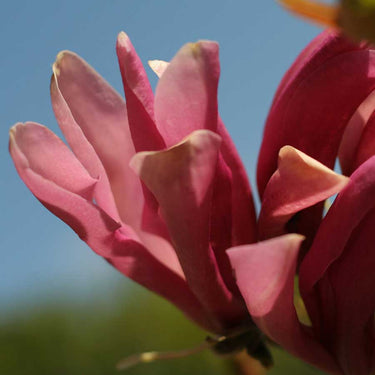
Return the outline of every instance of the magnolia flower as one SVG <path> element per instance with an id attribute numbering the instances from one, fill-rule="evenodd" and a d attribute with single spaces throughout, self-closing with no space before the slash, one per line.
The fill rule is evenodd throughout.
<path id="1" fill-rule="evenodd" d="M 10 152 L 20 177 L 44 206 L 66 223 L 95 251 L 123 274 L 172 302 L 203 328 L 218 335 L 231 335 L 239 330 L 233 342 L 218 345 L 217 350 L 223 352 L 241 347 L 260 354 L 264 349 L 235 282 L 226 249 L 237 245 L 253 243 L 256 239 L 255 213 L 250 186 L 244 168 L 232 141 L 218 115 L 217 102 L 217 89 L 220 70 L 217 43 L 206 41 L 185 45 L 169 64 L 161 61 L 151 61 L 151 65 L 160 78 L 154 96 L 142 64 L 126 34 L 120 32 L 117 42 L 117 52 L 126 98 L 126 102 L 80 57 L 69 51 L 60 52 L 54 64 L 50 90 L 53 108 L 59 125 L 70 148 L 46 127 L 35 123 L 16 124 L 10 131 Z"/>
<path id="2" fill-rule="evenodd" d="M 259 236 L 265 240 L 256 244 L 241 246 L 228 251 L 237 279 L 238 285 L 255 322 L 269 337 L 295 355 L 332 374 L 368 375 L 374 372 L 375 252 L 375 139 L 374 135 L 375 127 L 375 51 L 363 45 L 355 45 L 331 32 L 323 32 L 304 50 L 282 80 L 273 102 L 266 126 L 258 163 L 258 186 L 263 200 L 259 221 Z M 308 318 L 302 321 L 302 315 L 298 316 L 293 302 L 295 274 L 299 267 L 299 288 Z M 322 220 L 323 192 L 340 192 Z M 331 171 L 338 156 L 344 176 Z M 305 234 L 306 238 L 301 255 L 299 249 L 304 237 L 291 231 Z"/>
<path id="3" fill-rule="evenodd" d="M 324 1 L 308 0 L 278 0 L 285 8 L 297 15 L 326 27 L 342 30 L 348 36 L 356 40 L 367 40 L 373 43 L 375 42 L 375 30 L 374 26 L 375 18 L 375 2 L 372 0 L 342 0 L 336 1 L 336 4 L 330 4 Z"/>

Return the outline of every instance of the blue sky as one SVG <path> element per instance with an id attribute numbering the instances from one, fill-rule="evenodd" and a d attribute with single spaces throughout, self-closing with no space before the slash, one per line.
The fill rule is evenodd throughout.
<path id="1" fill-rule="evenodd" d="M 77 297 L 94 293 L 106 294 L 119 282 L 126 280 L 98 257 L 67 227 L 44 208 L 25 187 L 15 171 L 12 161 L 8 154 L 8 130 L 15 122 L 31 120 L 44 124 L 60 134 L 50 105 L 49 86 L 52 64 L 59 50 L 69 49 L 81 55 L 122 94 L 122 87 L 115 54 L 115 42 L 118 31 L 127 31 L 143 61 L 155 58 L 169 60 L 184 43 L 201 39 L 211 39 L 219 42 L 222 70 L 219 91 L 220 113 L 240 152 L 254 187 L 255 166 L 262 133 L 262 129 L 273 94 L 283 74 L 299 52 L 320 30 L 289 15 L 272 0 L 238 0 L 234 2 L 219 0 L 106 0 L 25 1 L 16 0 L 2 3 L 0 15 L 0 39 L 2 49 L 0 63 L 0 120 L 1 124 L 0 171 L 1 210 L 0 223 L 0 305 L 6 308 L 23 301 L 36 303 L 39 299 L 61 295 Z M 157 83 L 153 73 L 148 70 L 152 84 Z"/>

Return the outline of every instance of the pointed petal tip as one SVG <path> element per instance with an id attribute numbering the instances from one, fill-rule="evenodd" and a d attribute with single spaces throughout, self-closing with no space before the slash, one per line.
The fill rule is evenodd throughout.
<path id="1" fill-rule="evenodd" d="M 189 144 L 190 146 L 204 148 L 204 144 L 208 145 L 206 146 L 212 145 L 214 148 L 219 149 L 222 140 L 219 135 L 211 131 L 203 129 L 200 129 L 193 132 L 182 140 L 182 141 L 171 147 L 167 149 L 159 151 L 145 151 L 136 153 L 130 160 L 129 165 L 137 175 L 140 175 L 142 166 L 144 161 L 147 157 L 155 154 L 159 154 L 165 152 L 169 152 L 180 147 L 185 144 Z"/>
<path id="2" fill-rule="evenodd" d="M 122 45 L 120 46 L 126 47 L 128 46 L 130 42 L 130 38 L 129 37 L 124 31 L 120 31 L 117 37 L 117 45 Z"/>
<path id="3" fill-rule="evenodd" d="M 209 51 L 214 54 L 218 54 L 219 46 L 218 42 L 207 40 L 200 40 L 196 42 L 191 42 L 186 44 L 182 47 L 182 51 L 184 51 L 189 55 L 196 59 L 200 59 L 203 54 L 204 56 L 205 52 L 205 51 Z"/>
<path id="4" fill-rule="evenodd" d="M 162 60 L 158 60 L 156 59 L 154 60 L 150 60 L 149 59 L 148 64 L 155 74 L 160 78 L 168 66 L 170 64 L 167 62 Z"/>
<path id="5" fill-rule="evenodd" d="M 65 60 L 67 56 L 68 57 L 77 56 L 74 52 L 67 50 L 61 50 L 56 56 L 55 61 L 52 65 L 52 69 L 53 73 L 55 76 L 59 76 L 60 72 L 60 67 L 62 64 L 63 60 Z"/>
<path id="6" fill-rule="evenodd" d="M 55 60 L 54 65 L 59 65 L 64 58 L 67 54 L 70 54 L 70 51 L 66 50 L 63 50 L 59 52 L 58 53 L 56 56 Z"/>
<path id="7" fill-rule="evenodd" d="M 347 176 L 337 173 L 323 164 L 301 151 L 289 145 L 286 145 L 281 148 L 279 152 L 279 157 L 278 162 L 279 168 L 285 165 L 287 166 L 294 165 L 294 167 L 300 167 L 302 172 L 304 167 L 309 167 L 308 169 L 306 168 L 306 172 L 313 170 L 319 171 L 332 178 L 338 183 L 346 185 L 349 180 Z"/>

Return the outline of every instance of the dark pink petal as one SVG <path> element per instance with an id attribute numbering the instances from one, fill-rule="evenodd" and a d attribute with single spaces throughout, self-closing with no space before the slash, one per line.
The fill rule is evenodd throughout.
<path id="1" fill-rule="evenodd" d="M 219 117 L 218 132 L 222 139 L 221 153 L 225 162 L 231 171 L 231 188 L 232 241 L 232 246 L 255 242 L 256 240 L 256 216 L 251 188 L 246 171 L 236 148 L 221 119 Z"/>
<path id="2" fill-rule="evenodd" d="M 350 167 L 347 168 L 351 171 L 356 169 L 363 163 L 375 154 L 375 116 L 374 112 L 369 119 L 362 133 L 354 154 L 350 162 Z"/>
<path id="3" fill-rule="evenodd" d="M 54 65 L 55 76 L 60 92 L 69 108 L 74 119 L 81 129 L 87 141 L 91 144 L 102 163 L 109 179 L 119 213 L 122 221 L 136 228 L 140 226 L 143 206 L 143 197 L 141 185 L 133 171 L 129 168 L 128 164 L 135 151 L 131 138 L 127 117 L 126 104 L 119 94 L 83 60 L 73 52 L 65 51 L 59 54 Z"/>
<path id="4" fill-rule="evenodd" d="M 125 92 L 129 124 L 136 152 L 158 150 L 165 148 L 165 144 L 155 124 L 154 117 L 154 97 L 146 73 L 140 60 L 128 36 L 122 31 L 118 36 L 116 48 Z"/>
<path id="5" fill-rule="evenodd" d="M 116 49 L 125 92 L 128 115 L 129 126 L 136 152 L 145 151 L 153 151 L 165 148 L 165 143 L 160 134 L 156 126 L 154 118 L 154 98 L 152 90 L 142 63 L 133 46 L 128 36 L 122 31 L 118 36 Z M 159 207 L 154 197 L 147 188 L 143 186 L 143 192 L 145 200 L 142 219 L 142 230 L 158 234 L 163 238 L 166 234 L 166 229 L 158 214 Z"/>
<path id="6" fill-rule="evenodd" d="M 95 151 L 76 122 L 66 102 L 59 89 L 55 73 L 51 78 L 50 92 L 52 104 L 56 119 L 68 143 L 75 155 L 92 177 L 98 179 L 95 190 L 94 198 L 98 205 L 110 216 L 118 222 L 120 218 L 114 200 L 110 184 L 107 175 L 101 162 Z"/>
<path id="7" fill-rule="evenodd" d="M 336 173 L 317 161 L 300 151 L 290 146 L 284 146 L 280 151 L 278 161 L 278 168 L 269 181 L 265 190 L 259 220 L 259 235 L 261 239 L 269 238 L 284 234 L 287 230 L 286 225 L 291 218 L 298 212 L 319 202 L 323 201 L 329 197 L 337 193 L 348 183 L 349 179 Z"/>
<path id="8" fill-rule="evenodd" d="M 219 125 L 218 132 L 222 139 L 221 151 L 219 156 L 217 170 L 214 183 L 213 192 L 213 200 L 211 218 L 210 241 L 216 256 L 221 273 L 227 286 L 233 293 L 238 294 L 239 292 L 234 279 L 226 250 L 230 247 L 251 243 L 256 241 L 256 217 L 251 190 L 246 172 L 241 160 L 230 136 L 219 118 Z"/>
<path id="9" fill-rule="evenodd" d="M 367 375 L 373 372 L 375 363 L 373 361 L 374 339 L 373 335 L 375 304 L 375 254 L 374 250 L 375 236 L 374 226 L 375 222 L 375 211 L 373 208 L 354 230 L 341 256 L 326 272 L 324 279 L 327 279 L 334 294 L 333 303 L 322 304 L 320 312 L 323 320 L 334 323 L 330 325 L 326 324 L 319 328 L 325 327 L 324 332 L 320 332 L 322 339 L 335 355 L 345 374 L 362 375 Z"/>
<path id="10" fill-rule="evenodd" d="M 318 367 L 332 373 L 339 372 L 332 358 L 312 336 L 310 330 L 299 322 L 295 309 L 293 300 L 294 292 L 294 278 L 299 248 L 304 237 L 293 233 L 251 245 L 245 245 L 230 249 L 228 253 L 234 270 L 238 285 L 247 305 L 248 309 L 254 320 L 261 330 L 267 334 L 270 338 L 293 354 Z"/>
<path id="11" fill-rule="evenodd" d="M 338 33 L 331 29 L 326 29 L 313 39 L 297 57 L 293 64 L 290 67 L 283 77 L 275 94 L 273 104 L 283 96 L 285 91 L 286 91 L 294 84 L 297 77 L 301 79 L 309 74 L 327 60 L 337 55 L 352 49 L 357 50 L 358 46 L 347 39 L 343 39 Z"/>
<path id="12" fill-rule="evenodd" d="M 335 201 L 322 222 L 314 241 L 313 245 L 301 266 L 300 283 L 303 291 L 307 293 L 313 289 L 315 285 L 323 276 L 329 266 L 340 257 L 354 229 L 360 224 L 363 219 L 373 208 L 375 204 L 374 198 L 375 194 L 375 158 L 372 157 L 359 167 L 350 178 L 350 181 L 337 197 Z"/>
<path id="13" fill-rule="evenodd" d="M 137 154 L 132 161 L 132 166 L 155 196 L 160 204 L 162 215 L 166 222 L 179 259 L 188 283 L 195 294 L 208 311 L 222 322 L 223 327 L 236 324 L 243 314 L 242 306 L 228 290 L 219 271 L 215 256 L 209 243 L 210 215 L 212 200 L 212 191 L 221 137 L 204 129 L 193 133 L 181 143 L 167 150 L 158 152 L 145 152 Z"/>
<path id="14" fill-rule="evenodd" d="M 358 142 L 362 142 L 362 134 L 367 128 L 367 123 L 374 111 L 375 105 L 375 93 L 373 90 L 369 95 L 360 105 L 352 116 L 343 134 L 339 150 L 339 157 L 341 168 L 344 174 L 349 175 L 356 169 L 356 153 L 361 151 L 362 146 L 360 146 Z"/>
<path id="15" fill-rule="evenodd" d="M 372 289 L 375 282 L 372 269 L 375 261 L 373 251 L 374 235 L 373 228 L 374 224 L 375 192 L 375 157 L 372 157 L 359 167 L 352 175 L 348 184 L 338 196 L 322 222 L 313 244 L 301 265 L 300 272 L 300 288 L 315 330 L 327 347 L 336 354 L 343 369 L 354 374 L 364 374 L 371 364 L 369 350 L 369 337 L 372 333 L 372 322 L 375 305 L 375 296 Z M 350 327 L 345 327 L 350 319 Z M 358 350 L 362 350 L 362 355 L 358 354 Z M 353 349 L 352 355 L 348 352 Z"/>
<path id="16" fill-rule="evenodd" d="M 277 156 L 281 146 L 290 145 L 302 151 L 331 168 L 333 168 L 343 133 L 347 124 L 358 107 L 375 88 L 375 52 L 367 50 L 365 45 L 357 45 L 350 43 L 344 38 L 329 32 L 324 32 L 313 41 L 317 49 L 313 47 L 311 52 L 306 53 L 307 59 L 297 62 L 291 69 L 288 74 L 287 82 L 283 82 L 268 117 L 258 163 L 258 186 L 261 197 L 267 183 L 277 167 Z"/>
<path id="17" fill-rule="evenodd" d="M 191 292 L 185 280 L 158 260 L 140 244 L 136 233 L 129 227 L 116 222 L 99 207 L 91 201 L 92 192 L 97 181 L 92 179 L 72 153 L 53 133 L 43 126 L 31 123 L 17 125 L 10 130 L 10 152 L 18 172 L 20 176 L 31 191 L 49 210 L 72 228 L 82 240 L 86 242 L 94 251 L 105 258 L 120 271 L 135 281 L 160 294 L 174 303 L 200 324 L 207 329 L 218 329 L 214 321 L 210 321 L 197 299 Z"/>
<path id="18" fill-rule="evenodd" d="M 172 60 L 162 75 L 157 85 L 155 99 L 155 115 L 158 128 L 167 146 L 173 146 L 196 129 L 208 129 L 216 132 L 218 119 L 217 108 L 217 87 L 220 70 L 217 43 L 202 41 L 195 44 L 191 43 L 184 46 Z"/>

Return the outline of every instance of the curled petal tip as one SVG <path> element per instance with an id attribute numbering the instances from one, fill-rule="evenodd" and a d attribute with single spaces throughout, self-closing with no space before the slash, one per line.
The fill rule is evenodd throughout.
<path id="1" fill-rule="evenodd" d="M 53 73 L 55 76 L 59 76 L 60 72 L 60 67 L 62 64 L 62 63 L 66 56 L 74 54 L 73 52 L 66 50 L 61 50 L 57 55 L 55 61 L 52 66 Z"/>
<path id="2" fill-rule="evenodd" d="M 337 28 L 337 23 L 339 8 L 338 6 L 326 4 L 319 2 L 308 0 L 278 0 L 279 3 L 289 11 L 299 16 L 309 20 L 315 23 L 328 27 Z"/>
<path id="3" fill-rule="evenodd" d="M 9 130 L 9 134 L 10 142 L 14 142 L 15 134 L 16 130 L 16 126 L 18 125 L 16 125 L 12 126 Z"/>
<path id="4" fill-rule="evenodd" d="M 55 61 L 53 65 L 59 65 L 59 64 L 62 60 L 66 54 L 68 52 L 64 50 L 62 51 L 60 51 L 57 55 Z"/>

